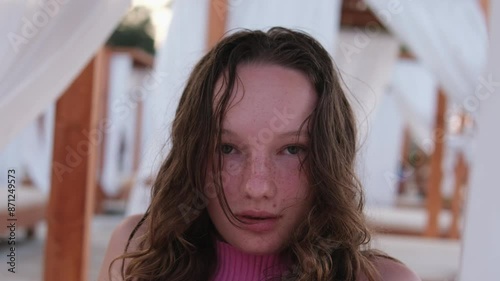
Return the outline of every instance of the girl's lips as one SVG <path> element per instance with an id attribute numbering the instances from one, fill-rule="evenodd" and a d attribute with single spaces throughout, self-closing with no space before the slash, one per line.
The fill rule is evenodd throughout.
<path id="1" fill-rule="evenodd" d="M 264 211 L 248 210 L 246 211 L 240 212 L 236 214 L 237 217 L 254 218 L 264 219 L 271 218 L 277 218 L 278 216 L 278 215 L 268 212 Z"/>
<path id="2" fill-rule="evenodd" d="M 237 216 L 238 219 L 243 222 L 243 224 L 242 228 L 253 232 L 266 232 L 275 229 L 278 223 L 279 217 L 276 216 L 272 217 L 257 217 L 241 216 Z"/>

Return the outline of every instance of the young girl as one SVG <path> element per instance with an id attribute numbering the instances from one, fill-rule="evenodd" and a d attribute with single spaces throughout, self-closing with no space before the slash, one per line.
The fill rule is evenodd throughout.
<path id="1" fill-rule="evenodd" d="M 282 28 L 273 28 L 268 31 L 240 31 L 225 38 L 202 58 L 192 72 L 178 106 L 171 133 L 172 149 L 160 169 L 152 189 L 152 201 L 145 215 L 127 218 L 113 233 L 100 275 L 100 280 L 140 280 L 189 281 L 314 280 L 371 281 L 380 280 L 415 281 L 419 278 L 402 264 L 367 247 L 371 237 L 363 215 L 362 189 L 356 178 L 354 164 L 357 149 L 355 119 L 340 83 L 340 78 L 326 50 L 315 40 L 306 34 Z"/>

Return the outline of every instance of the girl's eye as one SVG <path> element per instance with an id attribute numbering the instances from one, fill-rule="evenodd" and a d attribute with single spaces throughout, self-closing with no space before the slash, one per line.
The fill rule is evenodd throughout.
<path id="1" fill-rule="evenodd" d="M 289 147 L 285 147 L 287 148 L 285 149 L 288 154 L 295 155 L 299 153 L 304 149 L 298 146 L 287 146 Z"/>
<path id="2" fill-rule="evenodd" d="M 221 147 L 221 152 L 224 154 L 230 154 L 233 150 L 234 148 L 230 145 L 226 144 L 222 144 Z"/>

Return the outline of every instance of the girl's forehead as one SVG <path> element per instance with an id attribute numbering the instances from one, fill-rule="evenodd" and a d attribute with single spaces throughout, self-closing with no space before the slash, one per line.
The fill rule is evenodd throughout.
<path id="1" fill-rule="evenodd" d="M 231 90 L 232 99 L 237 101 L 241 99 L 249 93 L 251 94 L 249 102 L 257 100 L 270 99 L 277 100 L 284 103 L 313 98 L 317 96 L 315 92 L 314 87 L 310 79 L 302 72 L 293 68 L 282 66 L 274 63 L 258 62 L 252 62 L 250 63 L 244 63 L 237 66 L 235 84 Z M 218 78 L 214 88 L 214 102 L 217 103 L 222 94 L 226 91 L 227 82 L 223 76 L 229 76 L 226 72 Z"/>
<path id="2" fill-rule="evenodd" d="M 312 112 L 317 100 L 317 95 L 314 90 L 313 85 L 307 77 L 299 71 L 293 69 L 271 64 L 249 64 L 238 67 L 237 73 L 239 78 L 238 85 L 234 87 L 225 116 L 224 123 L 224 127 L 233 130 L 267 128 L 275 130 L 296 130 Z"/>

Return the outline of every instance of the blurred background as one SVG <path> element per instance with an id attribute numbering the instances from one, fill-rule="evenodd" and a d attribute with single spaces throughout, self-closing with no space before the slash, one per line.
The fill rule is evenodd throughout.
<path id="1" fill-rule="evenodd" d="M 126 216 L 145 212 L 148 205 L 150 186 L 159 165 L 169 150 L 168 135 L 179 97 L 194 63 L 225 34 L 243 28 L 266 30 L 274 25 L 303 30 L 314 36 L 330 53 L 342 76 L 360 128 L 358 171 L 366 192 L 366 215 L 375 232 L 373 246 L 403 261 L 425 281 L 472 280 L 497 280 L 500 275 L 500 213 L 498 176 L 500 104 L 500 2 L 493 0 L 316 0 L 312 1 L 284 0 L 87 0 L 8 0 L 0 2 L 0 124 L 0 221 L 7 226 L 15 220 L 16 230 L 0 227 L 1 269 L 9 280 L 96 280 L 112 230 Z"/>

